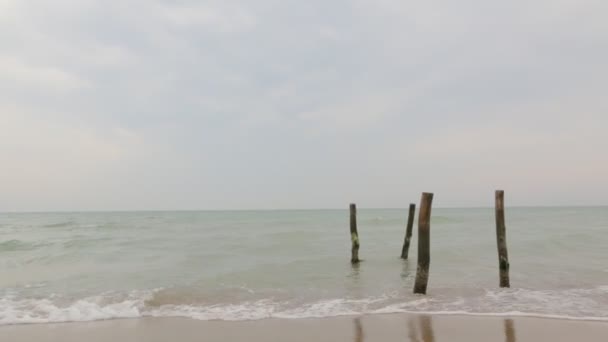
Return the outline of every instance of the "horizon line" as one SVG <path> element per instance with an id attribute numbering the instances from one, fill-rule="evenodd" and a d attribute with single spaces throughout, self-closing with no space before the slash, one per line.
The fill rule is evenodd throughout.
<path id="1" fill-rule="evenodd" d="M 230 212 L 275 211 L 329 211 L 344 210 L 349 211 L 346 205 L 344 208 L 269 208 L 247 209 L 103 209 L 81 210 L 22 210 L 0 211 L 0 214 L 32 214 L 73 213 L 117 213 L 140 212 Z M 504 206 L 507 208 L 597 208 L 608 207 L 606 204 L 595 204 L 593 205 L 520 205 Z M 437 206 L 432 209 L 493 209 L 495 206 Z M 363 210 L 407 210 L 408 207 L 358 207 L 357 208 Z"/>

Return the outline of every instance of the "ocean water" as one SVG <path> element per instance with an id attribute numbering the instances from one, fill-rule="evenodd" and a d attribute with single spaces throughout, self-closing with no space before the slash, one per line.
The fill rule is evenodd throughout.
<path id="1" fill-rule="evenodd" d="M 362 263 L 355 267 L 350 264 L 349 210 L 239 211 L 63 213 L 0 213 L 0 324 L 64 322 L 153 316 L 186 317 L 203 320 L 247 320 L 269 318 L 323 317 L 340 315 L 406 312 L 489 315 L 525 315 L 608 321 L 608 207 L 581 208 L 507 208 L 506 217 L 512 289 L 498 288 L 498 263 L 493 209 L 433 209 L 431 224 L 431 260 L 428 296 L 414 295 L 412 291 L 416 265 L 417 230 L 415 225 L 409 261 L 399 258 L 405 230 L 407 209 L 359 209 L 358 218 Z"/>

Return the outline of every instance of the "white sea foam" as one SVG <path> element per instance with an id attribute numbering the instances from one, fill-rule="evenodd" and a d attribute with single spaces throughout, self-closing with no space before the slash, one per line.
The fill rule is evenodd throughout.
<path id="1" fill-rule="evenodd" d="M 107 295 L 90 297 L 62 304 L 53 299 L 17 299 L 13 296 L 0 299 L 0 325 L 89 321 L 113 319 L 147 317 L 182 317 L 200 320 L 218 320 L 237 321 L 276 318 L 294 319 L 301 318 L 314 318 L 366 314 L 419 313 L 442 315 L 507 316 L 535 317 L 574 320 L 608 321 L 608 311 L 602 308 L 601 303 L 595 303 L 590 299 L 585 299 L 583 295 L 602 293 L 605 297 L 606 286 L 591 289 L 566 290 L 558 293 L 520 289 L 497 291 L 489 291 L 479 298 L 470 298 L 456 297 L 448 300 L 438 297 L 416 297 L 407 301 L 397 301 L 391 296 L 381 296 L 359 299 L 328 299 L 295 305 L 289 302 L 282 302 L 269 299 L 228 304 L 202 305 L 164 305 L 157 307 L 146 306 L 146 301 L 150 299 L 156 291 L 136 292 L 112 303 Z M 590 314 L 589 306 L 596 311 Z"/>
<path id="2" fill-rule="evenodd" d="M 141 317 L 140 307 L 137 300 L 128 300 L 121 302 L 104 305 L 97 303 L 91 299 L 85 299 L 76 301 L 67 306 L 59 306 L 48 299 L 34 300 L 16 300 L 4 299 L 0 301 L 0 325 L 16 324 L 37 323 L 76 322 L 102 320 L 120 318 L 130 318 Z"/>

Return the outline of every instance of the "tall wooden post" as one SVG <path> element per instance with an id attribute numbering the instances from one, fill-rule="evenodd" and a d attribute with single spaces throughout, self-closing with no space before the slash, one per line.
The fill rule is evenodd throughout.
<path id="1" fill-rule="evenodd" d="M 430 261 L 430 224 L 431 210 L 433 197 L 433 193 L 423 193 L 421 199 L 418 224 L 418 262 L 414 288 L 414 293 L 421 294 L 426 294 L 426 289 L 427 289 Z"/>
<path id="2" fill-rule="evenodd" d="M 504 211 L 504 191 L 498 189 L 495 193 L 495 208 L 496 226 L 497 244 L 499 263 L 499 269 L 500 287 L 510 287 L 509 272 L 509 265 L 506 238 L 505 216 Z"/>
<path id="3" fill-rule="evenodd" d="M 415 204 L 410 204 L 407 224 L 405 237 L 404 242 L 402 249 L 401 256 L 402 259 L 408 259 L 409 248 L 412 234 L 413 224 L 415 212 Z"/>
<path id="4" fill-rule="evenodd" d="M 351 255 L 351 263 L 355 264 L 360 262 L 358 254 L 360 245 L 359 246 L 359 241 L 357 229 L 356 214 L 356 206 L 354 203 L 350 205 L 350 231 L 352 244 Z"/>

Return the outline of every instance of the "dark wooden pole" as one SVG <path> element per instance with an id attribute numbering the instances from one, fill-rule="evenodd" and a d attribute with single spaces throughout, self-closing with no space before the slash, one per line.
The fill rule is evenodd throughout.
<path id="1" fill-rule="evenodd" d="M 410 204 L 407 224 L 406 233 L 403 246 L 402 248 L 401 257 L 403 259 L 408 259 L 409 248 L 412 234 L 413 223 L 414 219 L 415 211 L 415 204 Z"/>
<path id="2" fill-rule="evenodd" d="M 428 281 L 428 275 L 430 263 L 430 224 L 431 210 L 433 197 L 433 193 L 423 193 L 421 199 L 418 224 L 418 262 L 414 288 L 414 293 L 421 294 L 426 294 L 426 292 Z"/>
<path id="3" fill-rule="evenodd" d="M 497 243 L 499 263 L 499 267 L 500 287 L 510 287 L 509 272 L 509 265 L 506 238 L 505 216 L 504 211 L 504 191 L 498 189 L 495 193 L 495 207 L 496 225 Z"/>
<path id="4" fill-rule="evenodd" d="M 360 262 L 358 254 L 360 245 L 359 246 L 359 241 L 357 229 L 356 214 L 356 204 L 350 204 L 350 231 L 352 244 L 351 255 L 351 263 L 355 264 Z"/>

